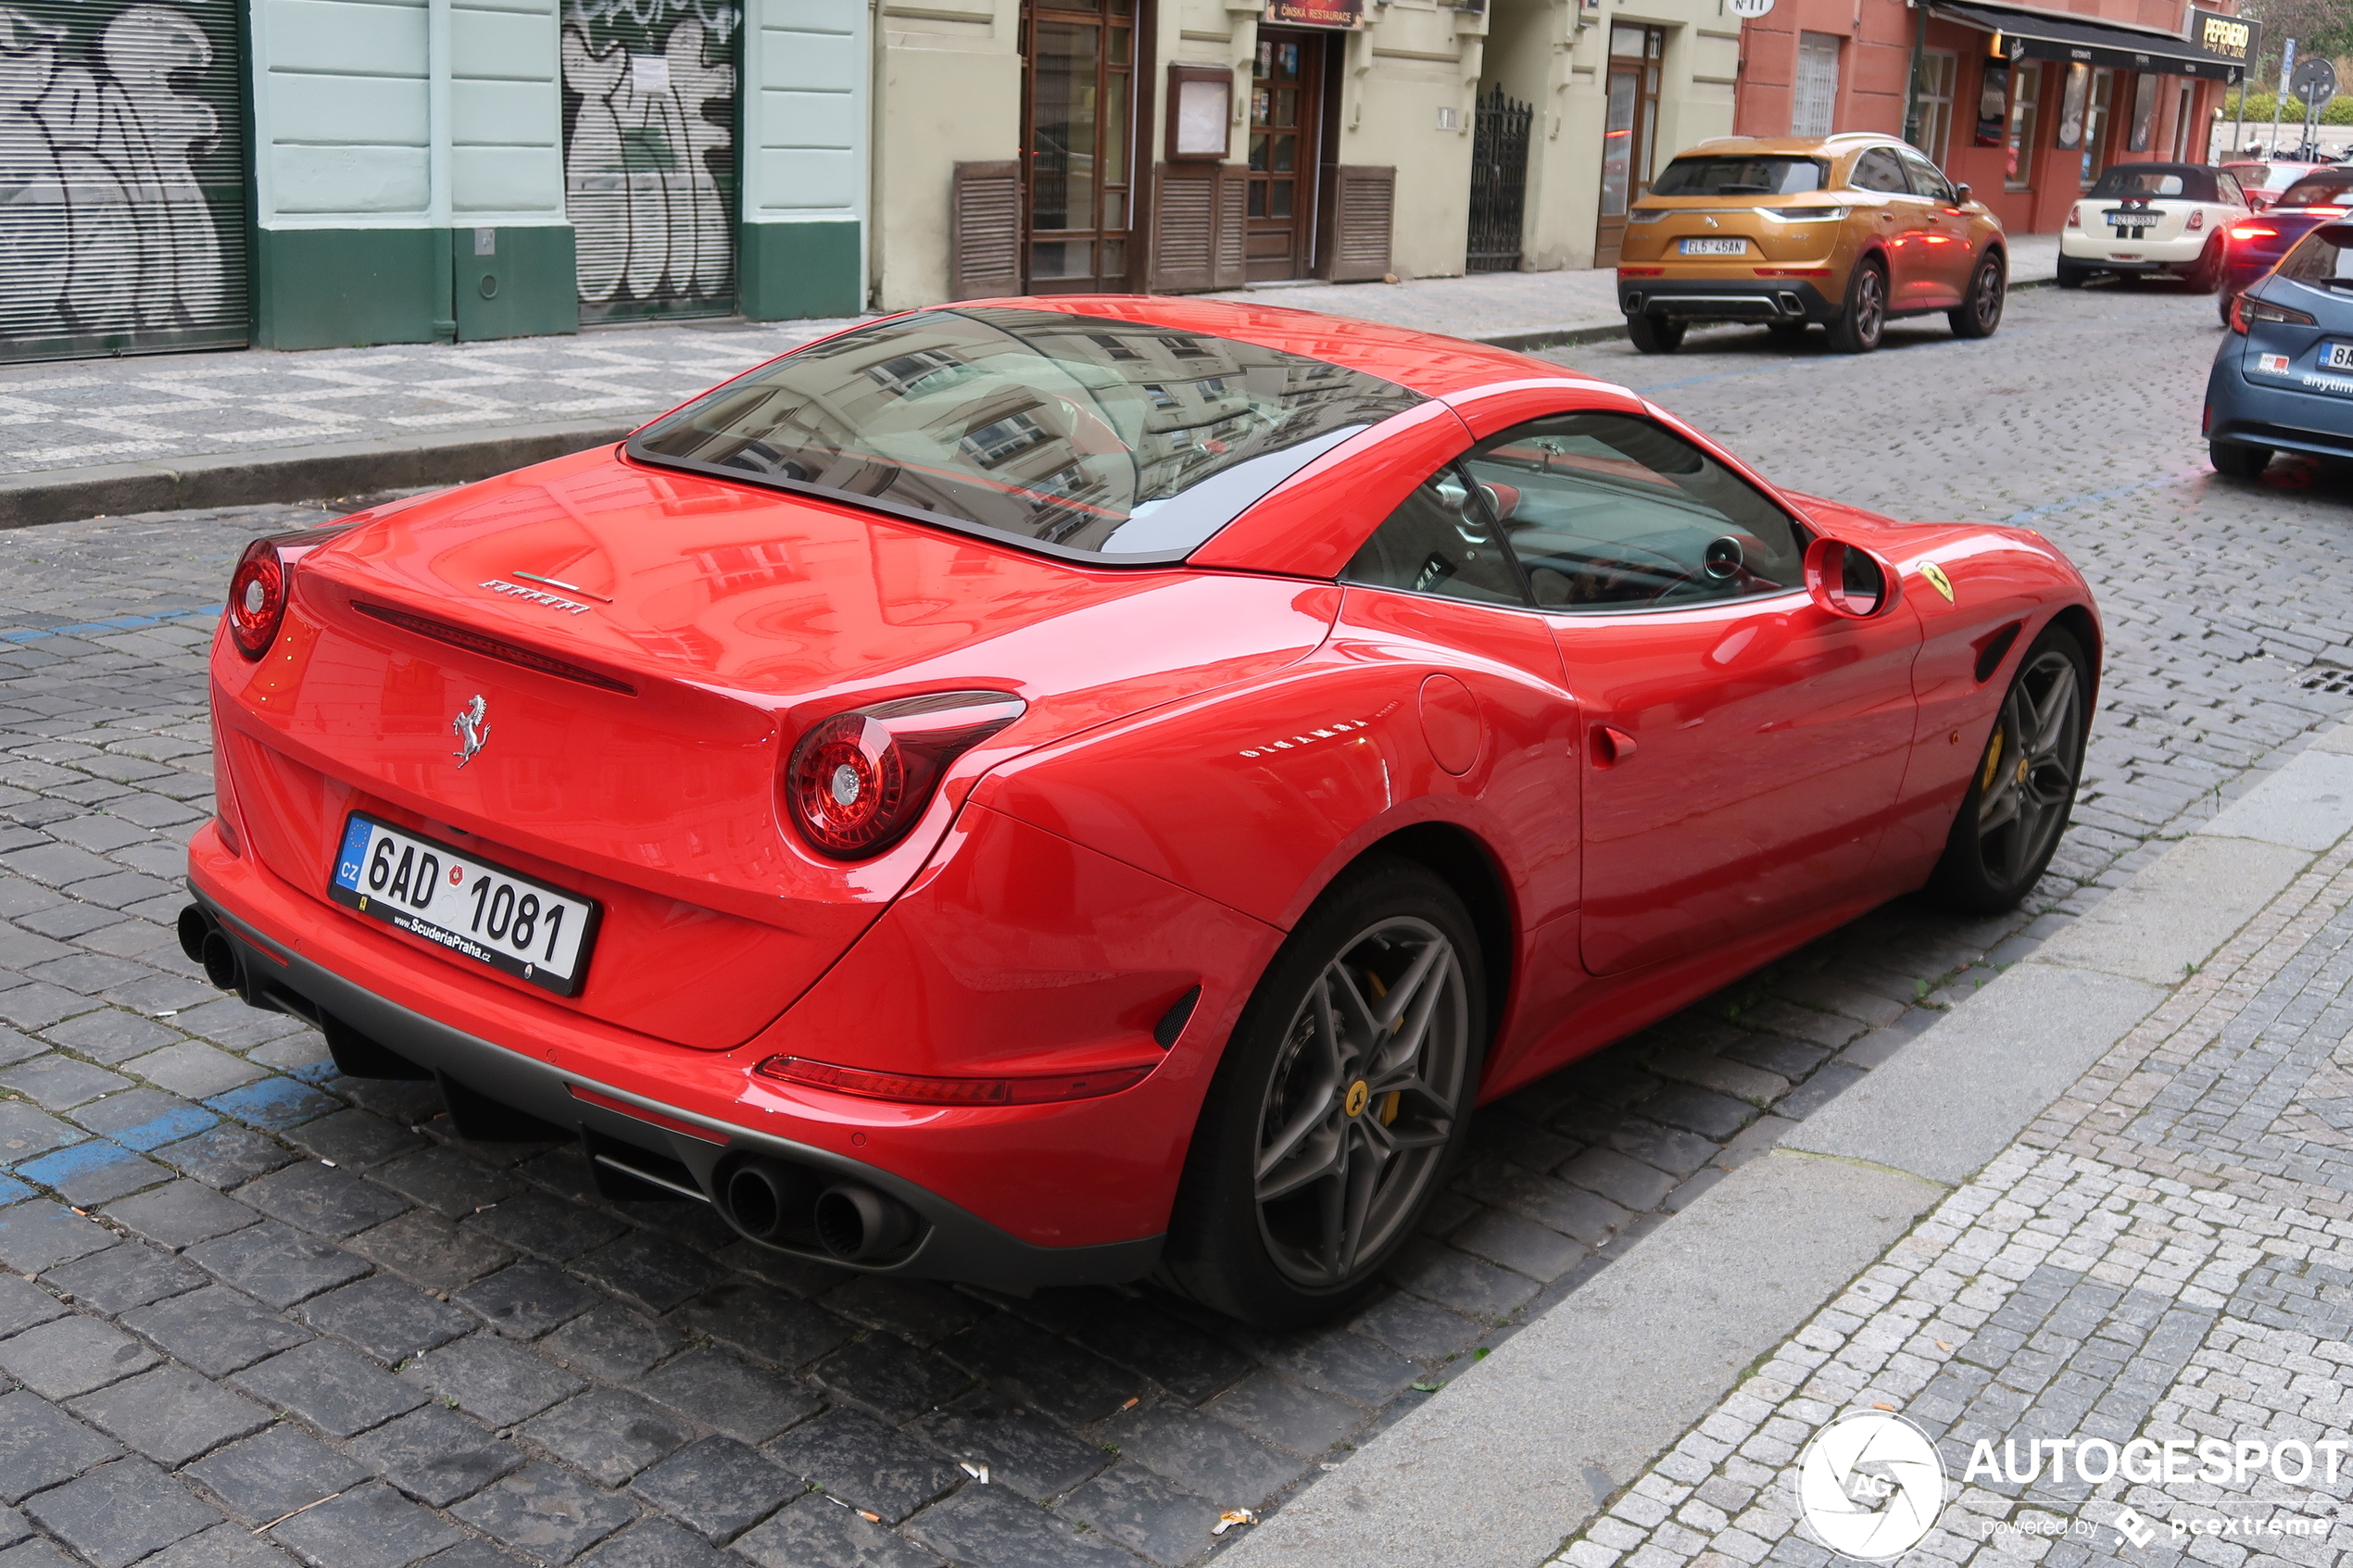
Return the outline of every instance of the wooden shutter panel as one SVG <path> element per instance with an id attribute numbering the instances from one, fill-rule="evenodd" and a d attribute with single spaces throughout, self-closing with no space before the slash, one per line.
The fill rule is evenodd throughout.
<path id="1" fill-rule="evenodd" d="M 1021 247 L 1022 236 L 1021 169 L 1017 159 L 983 162 L 959 162 L 952 167 L 949 299 L 955 300 L 1021 294 L 1022 290 Z"/>
<path id="2" fill-rule="evenodd" d="M 1157 292 L 1187 292 L 1206 290 L 1215 286 L 1217 166 L 1194 168 L 1157 164 L 1152 220 L 1152 252 L 1148 288 Z"/>
<path id="3" fill-rule="evenodd" d="M 1241 165 L 1220 165 L 1216 170 L 1217 182 L 1214 286 L 1223 289 L 1239 288 L 1246 282 L 1246 237 L 1249 169 Z"/>
<path id="4" fill-rule="evenodd" d="M 1329 169 L 1323 227 L 1328 258 L 1322 276 L 1332 282 L 1378 281 L 1391 272 L 1391 243 L 1394 211 L 1395 171 L 1394 167 L 1339 166 Z"/>

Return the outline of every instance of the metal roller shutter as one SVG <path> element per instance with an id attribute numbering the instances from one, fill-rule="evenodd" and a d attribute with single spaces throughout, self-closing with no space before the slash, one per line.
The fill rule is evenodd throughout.
<path id="1" fill-rule="evenodd" d="M 574 227 L 582 321 L 730 315 L 736 310 L 736 103 L 741 9 L 730 4 L 642 7 L 589 6 L 572 0 L 564 8 L 561 40 L 568 214 Z"/>
<path id="2" fill-rule="evenodd" d="M 0 6 L 0 361 L 244 345 L 248 320 L 241 74 L 235 0 L 186 0 L 123 5 L 61 0 L 15 0 Z"/>

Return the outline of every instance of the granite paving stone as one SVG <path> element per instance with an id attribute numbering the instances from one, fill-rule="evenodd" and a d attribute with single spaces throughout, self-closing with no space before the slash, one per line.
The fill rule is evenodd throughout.
<path id="1" fill-rule="evenodd" d="M 1306 1458 L 1319 1457 L 1366 1422 L 1366 1411 L 1341 1399 L 1293 1385 L 1269 1372 L 1260 1371 L 1203 1406 L 1208 1412 L 1272 1445 Z"/>
<path id="2" fill-rule="evenodd" d="M 35 1324 L 54 1320 L 67 1314 L 69 1309 L 52 1293 L 31 1281 L 12 1274 L 0 1274 L 0 1339 Z"/>
<path id="3" fill-rule="evenodd" d="M 396 1279 L 377 1274 L 310 1299 L 300 1308 L 301 1319 L 315 1330 L 341 1338 L 378 1361 L 395 1365 L 458 1337 L 476 1326 L 471 1315 Z"/>
<path id="4" fill-rule="evenodd" d="M 494 1427 L 512 1426 L 585 1386 L 585 1380 L 543 1358 L 491 1334 L 478 1333 L 414 1357 L 405 1367 L 403 1374 Z"/>
<path id="5" fill-rule="evenodd" d="M 333 1450 L 292 1424 L 281 1424 L 214 1451 L 188 1465 L 182 1474 L 202 1484 L 236 1518 L 256 1529 L 353 1486 L 370 1474 L 365 1465 Z"/>
<path id="6" fill-rule="evenodd" d="M 235 1190 L 238 1200 L 268 1215 L 315 1234 L 341 1239 L 385 1222 L 410 1206 L 404 1198 L 363 1177 L 320 1161 L 305 1161 L 259 1178 Z"/>
<path id="7" fill-rule="evenodd" d="M 231 1381 L 269 1406 L 294 1413 L 332 1436 L 349 1437 L 378 1425 L 423 1403 L 427 1396 L 417 1388 L 347 1350 L 323 1340 L 312 1340 L 241 1371 Z"/>
<path id="8" fill-rule="evenodd" d="M 258 1431 L 272 1421 L 275 1413 L 182 1367 L 165 1365 L 74 1399 L 69 1406 L 74 1414 L 167 1467 L 177 1467 L 235 1438 Z"/>
<path id="9" fill-rule="evenodd" d="M 369 1273 L 366 1262 L 329 1241 L 305 1235 L 282 1222 L 270 1221 L 195 1245 L 182 1253 L 227 1283 L 273 1307 L 285 1308 Z"/>
<path id="10" fill-rule="evenodd" d="M 453 1298 L 486 1321 L 502 1335 L 525 1339 L 539 1337 L 598 1304 L 602 1298 L 593 1288 L 556 1268 L 535 1262 L 523 1262 L 506 1268 L 455 1293 Z"/>
<path id="11" fill-rule="evenodd" d="M 1235 1427 L 1181 1405 L 1158 1403 L 1124 1413 L 1105 1428 L 1105 1438 L 1125 1457 L 1138 1461 L 1188 1489 L 1216 1500 L 1220 1507 L 1256 1508 L 1304 1472 L 1305 1463 L 1265 1445 Z"/>
<path id="12" fill-rule="evenodd" d="M 0 1502 L 14 1503 L 101 1464 L 123 1452 L 120 1445 L 69 1416 L 33 1392 L 19 1389 L 0 1394 Z"/>
<path id="13" fill-rule="evenodd" d="M 531 1560 L 547 1564 L 565 1563 L 639 1515 L 637 1506 L 627 1499 L 606 1492 L 556 1466 L 543 1462 L 527 1465 L 489 1488 L 459 1503 L 450 1512 Z"/>
<path id="14" fill-rule="evenodd" d="M 552 1332 L 542 1341 L 542 1352 L 556 1359 L 559 1364 L 607 1381 L 625 1382 L 638 1376 L 679 1348 L 683 1341 L 677 1332 L 625 1308 L 610 1302 L 593 1309 Z"/>
<path id="15" fill-rule="evenodd" d="M 764 1451 L 786 1472 L 861 1509 L 879 1514 L 886 1523 L 896 1524 L 963 1479 L 961 1471 L 927 1446 L 855 1410 L 836 1409 L 790 1431 L 766 1446 Z"/>
<path id="16" fill-rule="evenodd" d="M 443 1507 L 477 1492 L 527 1462 L 527 1456 L 515 1445 L 497 1437 L 465 1417 L 439 1404 L 430 1404 L 355 1438 L 348 1451 L 386 1481 L 430 1506 Z"/>
<path id="17" fill-rule="evenodd" d="M 904 1342 L 886 1335 L 873 1334 L 860 1336 L 816 1365 L 813 1374 L 836 1393 L 870 1410 L 895 1424 L 948 1403 L 976 1383 L 975 1377 L 938 1357 L 912 1353 Z"/>
<path id="18" fill-rule="evenodd" d="M 747 1443 L 760 1444 L 824 1407 L 812 1390 L 785 1375 L 748 1364 L 728 1352 L 711 1347 L 697 1347 L 643 1375 L 635 1386 L 640 1392 L 698 1423 Z"/>
<path id="19" fill-rule="evenodd" d="M 22 1505 L 27 1516 L 98 1568 L 120 1568 L 219 1522 L 221 1516 L 148 1461 L 133 1457 L 106 1464 L 56 1488 L 37 1494 Z"/>
<path id="20" fill-rule="evenodd" d="M 1201 1556 L 1223 1511 L 1216 1504 L 1181 1488 L 1142 1466 L 1122 1463 L 1090 1479 L 1072 1495 L 1060 1512 L 1084 1522 L 1148 1560 L 1165 1568 L 1178 1568 Z"/>
<path id="21" fill-rule="evenodd" d="M 905 1534 L 944 1558 L 976 1568 L 1133 1568 L 1135 1558 L 1102 1536 L 1078 1534 L 1062 1520 L 1035 1504 L 998 1486 L 965 1486 L 910 1522 Z"/>
<path id="22" fill-rule="evenodd" d="M 632 1486 L 637 1495 L 715 1544 L 733 1539 L 803 1489 L 801 1480 L 755 1449 L 725 1436 L 711 1436 L 685 1446 L 637 1475 Z"/>
<path id="23" fill-rule="evenodd" d="M 309 1333 L 239 1293 L 223 1286 L 212 1286 L 134 1310 L 123 1314 L 122 1324 L 207 1376 L 224 1376 L 311 1338 Z"/>
<path id="24" fill-rule="evenodd" d="M 384 1485 L 364 1484 L 293 1515 L 272 1528 L 269 1534 L 314 1568 L 407 1568 L 466 1538 L 463 1532 Z"/>
<path id="25" fill-rule="evenodd" d="M 30 1328 L 0 1342 L 0 1367 L 35 1393 L 53 1399 L 66 1399 L 142 1372 L 158 1362 L 156 1354 L 107 1323 L 89 1316 L 70 1315 Z"/>
<path id="26" fill-rule="evenodd" d="M 624 1485 L 640 1471 L 686 1445 L 692 1436 L 691 1426 L 639 1396 L 619 1388 L 594 1386 L 528 1421 L 519 1434 L 610 1487 Z"/>
<path id="27" fill-rule="evenodd" d="M 160 1245 L 178 1249 L 254 1224 L 258 1217 L 248 1208 L 200 1183 L 182 1179 L 117 1200 L 106 1208 L 106 1216 L 131 1232 Z"/>
<path id="28" fill-rule="evenodd" d="M 197 1288 L 210 1283 L 204 1272 L 171 1253 L 137 1242 L 127 1242 L 54 1267 L 42 1275 L 43 1283 L 63 1296 L 104 1314 L 115 1315 L 158 1299 Z"/>

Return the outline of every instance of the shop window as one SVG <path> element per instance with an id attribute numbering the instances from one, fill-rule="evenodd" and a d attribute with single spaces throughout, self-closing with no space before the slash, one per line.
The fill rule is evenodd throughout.
<path id="1" fill-rule="evenodd" d="M 2042 72 L 2036 61 L 2015 62 L 2010 69 L 2010 89 L 2005 144 L 2005 185 L 2011 190 L 2030 188 L 2032 177 L 2032 160 L 2034 152 L 2039 113 Z"/>
<path id="2" fill-rule="evenodd" d="M 1913 143 L 1932 163 L 1943 164 L 1947 155 L 1958 57 L 1950 51 L 1931 50 L 1922 53 L 1915 83 L 1915 103 L 1911 138 Z"/>
<path id="3" fill-rule="evenodd" d="M 2136 78 L 2127 150 L 2133 154 L 2147 154 L 2153 149 L 2160 79 L 2153 75 L 2144 74 Z"/>
<path id="4" fill-rule="evenodd" d="M 2005 61 L 1989 59 L 1983 63 L 1972 144 L 1981 147 L 1999 147 L 2003 143 L 2010 80 L 2010 68 Z"/>
<path id="5" fill-rule="evenodd" d="M 1838 82 L 1839 39 L 1833 35 L 1812 32 L 1801 32 L 1792 113 L 1791 135 L 1798 137 L 1828 137 L 1833 131 Z"/>
<path id="6" fill-rule="evenodd" d="M 2103 68 L 2092 69 L 2084 117 L 2080 182 L 2086 190 L 2095 182 L 2107 165 L 2111 137 L 2117 71 Z"/>

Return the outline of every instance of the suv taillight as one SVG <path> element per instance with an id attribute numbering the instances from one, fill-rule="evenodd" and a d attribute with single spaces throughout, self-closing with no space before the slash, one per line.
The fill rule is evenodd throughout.
<path id="1" fill-rule="evenodd" d="M 2254 298 L 2243 293 L 2232 300 L 2230 324 L 2233 332 L 2243 334 L 2248 332 L 2251 323 L 2261 322 L 2311 326 L 2317 325 L 2316 319 L 2309 313 Z"/>
<path id="2" fill-rule="evenodd" d="M 898 839 L 920 818 L 947 767 L 962 753 L 1013 722 L 1026 709 L 1023 699 L 997 691 L 958 691 L 904 698 L 846 712 L 820 721 L 802 735 L 786 765 L 782 786 L 788 815 L 811 847 L 830 858 L 850 859 L 875 855 Z"/>
<path id="3" fill-rule="evenodd" d="M 329 526 L 257 538 L 247 546 L 233 574 L 225 613 L 232 640 L 245 659 L 258 661 L 274 643 L 285 612 L 290 570 L 298 559 L 358 524 Z"/>

